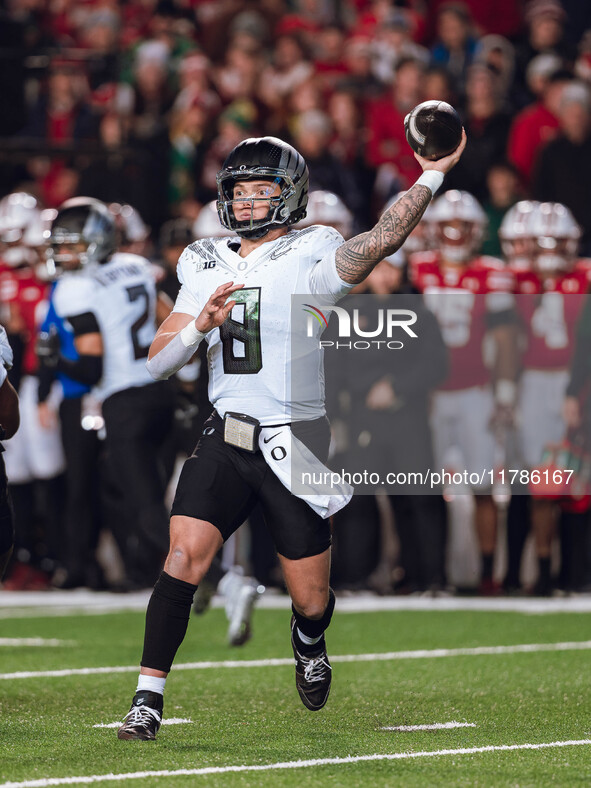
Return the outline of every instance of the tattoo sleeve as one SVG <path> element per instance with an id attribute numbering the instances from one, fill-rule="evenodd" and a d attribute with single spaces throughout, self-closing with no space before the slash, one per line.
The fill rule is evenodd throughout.
<path id="1" fill-rule="evenodd" d="M 382 216 L 372 230 L 353 237 L 338 248 L 335 259 L 337 271 L 341 279 L 351 284 L 357 284 L 363 281 L 366 277 L 381 260 L 397 251 L 418 223 L 430 202 L 432 195 L 430 189 L 423 185 L 415 184 L 388 210 Z"/>

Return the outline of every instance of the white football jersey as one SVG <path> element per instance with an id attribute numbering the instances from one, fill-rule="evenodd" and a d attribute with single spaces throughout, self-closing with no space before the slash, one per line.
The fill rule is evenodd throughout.
<path id="1" fill-rule="evenodd" d="M 115 253 L 107 263 L 63 274 L 56 287 L 53 297 L 56 312 L 64 319 L 91 312 L 96 316 L 104 347 L 102 378 L 93 389 L 93 393 L 101 401 L 123 389 L 154 383 L 145 366 L 150 345 L 156 332 L 156 288 L 149 261 L 135 254 Z"/>
<path id="2" fill-rule="evenodd" d="M 175 312 L 198 316 L 206 302 L 219 285 L 231 281 L 245 286 L 231 296 L 237 303 L 225 324 L 208 333 L 209 399 L 222 417 L 227 411 L 244 413 L 257 418 L 264 426 L 318 418 L 324 414 L 324 379 L 322 351 L 318 344 L 297 359 L 292 358 L 292 295 L 323 295 L 322 303 L 334 304 L 353 287 L 338 277 L 334 260 L 336 250 L 343 242 L 342 236 L 330 227 L 314 226 L 300 230 L 292 230 L 275 240 L 264 243 L 245 257 L 240 257 L 238 241 L 234 238 L 213 238 L 197 241 L 186 248 L 180 257 L 177 274 L 182 286 L 174 307 Z M 297 376 L 297 385 L 292 390 L 292 379 Z"/>

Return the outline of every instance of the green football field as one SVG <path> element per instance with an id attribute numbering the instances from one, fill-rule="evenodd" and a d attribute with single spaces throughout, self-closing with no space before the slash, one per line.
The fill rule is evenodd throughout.
<path id="1" fill-rule="evenodd" d="M 289 636 L 289 610 L 256 609 L 253 640 L 239 650 L 225 645 L 226 623 L 222 610 L 212 609 L 199 619 L 194 616 L 165 693 L 165 723 L 156 742 L 117 741 L 114 724 L 127 712 L 134 690 L 143 632 L 143 613 L 67 614 L 1 618 L 0 623 L 0 786 L 102 785 L 155 786 L 344 786 L 590 786 L 591 780 L 591 614 L 457 611 L 336 612 L 327 642 L 333 663 L 333 687 L 326 709 L 312 714 L 301 705 L 294 683 Z"/>

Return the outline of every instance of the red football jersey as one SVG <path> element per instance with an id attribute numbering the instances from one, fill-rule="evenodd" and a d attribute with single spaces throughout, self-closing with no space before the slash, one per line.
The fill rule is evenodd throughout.
<path id="1" fill-rule="evenodd" d="M 577 324 L 591 280 L 591 268 L 588 260 L 580 260 L 571 273 L 566 273 L 556 278 L 543 278 L 538 274 L 532 272 L 518 273 L 516 291 L 521 297 L 517 298 L 517 307 L 526 331 L 527 343 L 522 362 L 524 369 L 559 370 L 568 368 L 574 347 L 574 343 Z"/>
<path id="2" fill-rule="evenodd" d="M 515 278 L 499 259 L 488 257 L 479 257 L 456 269 L 443 271 L 437 251 L 415 254 L 410 260 L 410 275 L 414 284 L 424 295 L 425 304 L 437 317 L 450 357 L 450 369 L 447 380 L 439 387 L 445 390 L 460 390 L 489 383 L 491 376 L 485 357 L 485 338 L 488 331 L 487 316 L 492 313 L 506 310 L 514 305 Z"/>
<path id="3" fill-rule="evenodd" d="M 35 347 L 38 328 L 44 317 L 47 309 L 48 295 L 48 285 L 38 279 L 30 268 L 18 268 L 1 271 L 0 276 L 0 303 L 11 305 L 17 313 L 21 325 L 19 332 L 22 336 L 25 344 L 23 359 L 23 374 L 35 374 L 38 364 Z"/>

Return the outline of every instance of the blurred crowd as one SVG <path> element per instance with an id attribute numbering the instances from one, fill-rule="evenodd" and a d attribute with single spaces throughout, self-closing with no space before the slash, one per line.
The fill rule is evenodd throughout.
<path id="1" fill-rule="evenodd" d="M 292 143 L 308 159 L 313 187 L 336 192 L 354 214 L 355 231 L 368 228 L 388 197 L 412 183 L 420 170 L 404 138 L 403 116 L 424 99 L 447 100 L 460 110 L 469 140 L 465 155 L 446 185 L 470 191 L 495 214 L 518 195 L 565 202 L 585 229 L 587 245 L 591 232 L 588 184 L 570 178 L 573 159 L 581 168 L 588 160 L 586 121 L 591 70 L 591 22 L 587 5 L 570 0 L 506 0 L 502 3 L 374 0 L 262 0 L 255 2 L 168 0 L 61 2 L 6 0 L 2 13 L 1 56 L 9 67 L 3 69 L 0 120 L 2 186 L 6 193 L 25 183 L 48 209 L 77 194 L 133 205 L 156 236 L 165 220 L 175 217 L 196 218 L 201 206 L 216 196 L 215 175 L 226 154 L 243 138 L 269 133 Z M 501 165 L 515 176 L 508 185 L 495 168 Z M 563 95 L 569 81 L 579 89 Z"/>
<path id="2" fill-rule="evenodd" d="M 420 101 L 446 100 L 459 110 L 469 141 L 459 165 L 447 176 L 428 238 L 379 270 L 368 287 L 372 293 L 423 292 L 433 283 L 431 267 L 472 266 L 483 283 L 481 255 L 502 258 L 516 280 L 489 287 L 530 295 L 547 289 L 539 270 L 534 284 L 520 272 L 521 258 L 540 259 L 540 239 L 558 237 L 547 224 L 521 233 L 530 246 L 520 257 L 512 244 L 541 203 L 567 219 L 563 240 L 575 243 L 558 274 L 572 276 L 577 260 L 591 255 L 591 8 L 575 0 L 467 0 L 463 2 L 368 0 L 132 0 L 128 1 L 6 0 L 0 12 L 0 55 L 7 68 L 0 69 L 0 223 L 0 320 L 10 335 L 17 361 L 10 374 L 24 403 L 31 401 L 39 423 L 28 459 L 7 460 L 17 536 L 15 556 L 4 583 L 6 589 L 91 586 L 130 589 L 152 585 L 161 555 L 141 555 L 139 536 L 114 527 L 121 507 L 102 447 L 104 423 L 89 388 L 70 395 L 79 401 L 75 434 L 60 414 L 65 389 L 54 382 L 39 395 L 35 342 L 51 292 L 50 275 L 44 274 L 46 232 L 62 203 L 77 196 L 95 198 L 108 205 L 119 232 L 118 249 L 150 259 L 158 288 L 172 306 L 178 287 L 173 270 L 181 250 L 195 238 L 218 234 L 215 176 L 230 149 L 248 136 L 275 135 L 295 145 L 309 164 L 312 196 L 309 222 L 333 224 L 347 237 L 370 228 L 390 201 L 414 183 L 421 171 L 404 136 L 404 116 Z M 462 553 L 468 531 L 450 527 L 449 504 L 452 496 L 393 496 L 387 501 L 365 496 L 350 507 L 341 528 L 335 523 L 335 585 L 342 588 L 371 588 L 382 593 L 448 593 L 454 586 L 501 594 L 497 514 L 486 491 L 477 491 L 467 515 L 480 563 L 473 565 Z M 584 590 L 589 584 L 586 507 L 582 504 L 561 527 L 563 558 L 558 569 L 555 557 L 556 514 L 533 512 L 529 496 L 513 496 L 513 510 L 501 507 L 508 537 L 503 560 L 504 591 Z M 207 411 L 206 364 L 199 364 L 183 379 L 175 380 L 174 436 L 164 450 L 163 490 L 174 485 L 175 458 L 189 454 Z M 237 558 L 266 586 L 281 585 L 262 523 L 254 516 Z M 531 521 L 539 566 L 525 581 L 521 560 Z M 369 379 L 370 410 L 383 411 L 392 394 Z M 561 410 L 571 357 L 560 360 L 559 432 L 567 429 Z M 114 532 L 106 548 L 119 557 L 118 576 L 105 572 L 105 531 Z M 446 240 L 445 227 L 459 228 L 465 250 L 460 257 Z M 83 439 L 91 473 L 85 482 L 76 477 Z M 457 392 L 490 383 L 488 378 L 455 385 Z M 429 258 L 410 260 L 410 252 L 443 254 L 443 262 Z M 499 272 L 489 263 L 481 296 Z M 446 371 L 425 383 L 425 393 L 442 384 Z M 555 277 L 551 289 L 573 293 Z M 573 322 L 568 348 L 575 348 Z M 339 421 L 341 402 L 332 414 Z"/>

